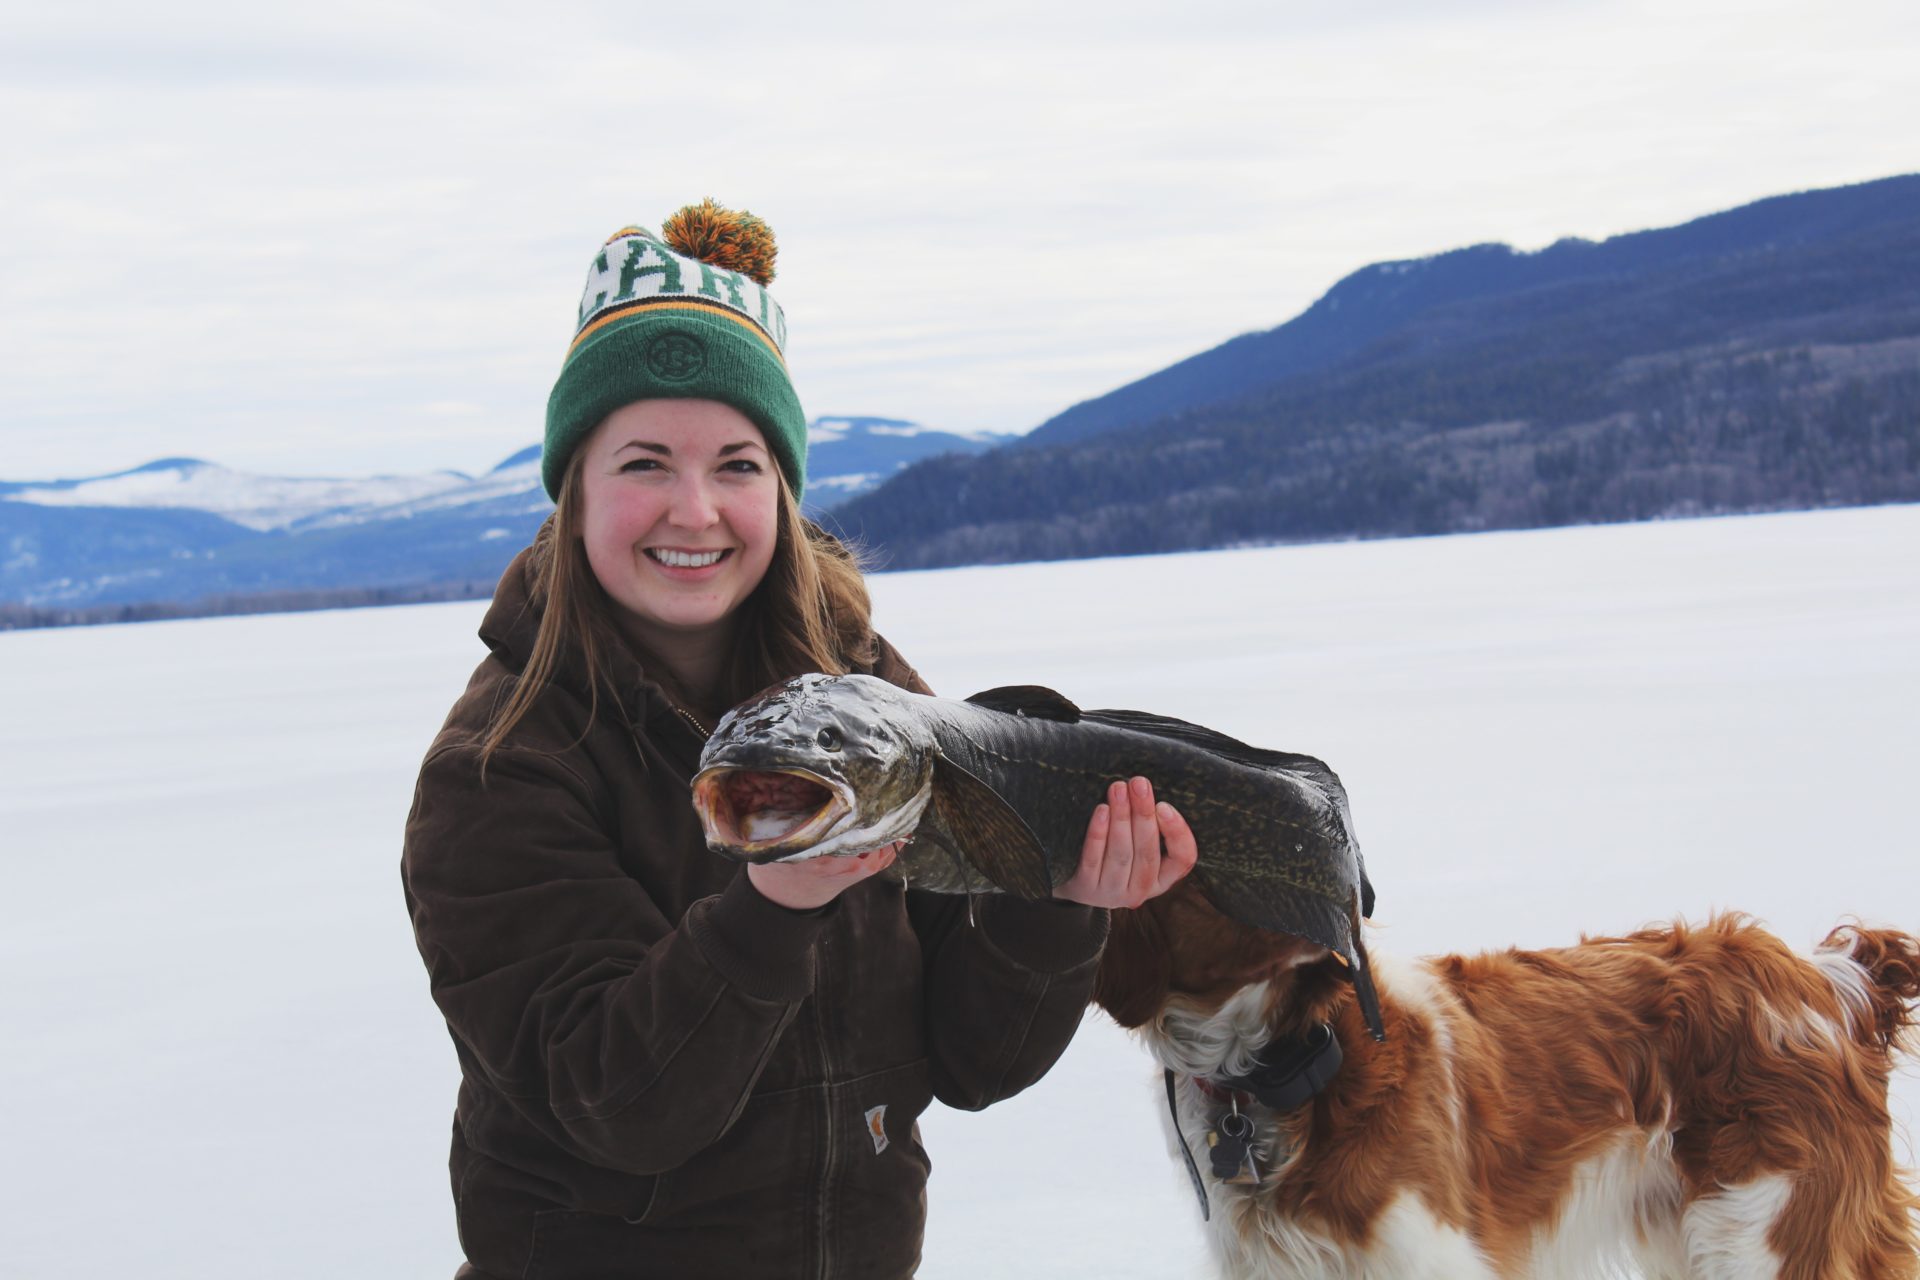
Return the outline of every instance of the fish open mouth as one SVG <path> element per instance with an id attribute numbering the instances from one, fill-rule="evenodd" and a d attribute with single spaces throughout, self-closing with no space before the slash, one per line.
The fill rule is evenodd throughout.
<path id="1" fill-rule="evenodd" d="M 840 819 L 852 811 L 843 786 L 809 771 L 796 768 L 760 770 L 718 766 L 702 771 L 693 782 L 693 801 L 705 829 L 710 848 L 752 862 L 771 861 L 803 850 L 822 840 Z"/>

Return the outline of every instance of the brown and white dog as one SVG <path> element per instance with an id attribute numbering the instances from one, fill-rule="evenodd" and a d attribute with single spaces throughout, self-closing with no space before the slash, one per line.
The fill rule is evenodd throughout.
<path id="1" fill-rule="evenodd" d="M 1918 1276 L 1915 1198 L 1893 1163 L 1887 1091 L 1895 1048 L 1910 1048 L 1920 987 L 1920 941 L 1897 932 L 1843 926 L 1806 959 L 1740 916 L 1585 941 L 1571 948 L 1374 964 L 1387 1039 L 1368 1036 L 1340 960 L 1316 945 L 1232 922 L 1188 882 L 1133 911 L 1117 911 L 1094 999 L 1123 1026 L 1136 1029 L 1168 1072 L 1179 1141 L 1208 1169 L 1207 1140 L 1250 1129 L 1237 1177 L 1204 1176 L 1211 1240 L 1223 1273 L 1238 1280 L 1320 1277 L 1354 1280 L 1473 1280 L 1644 1275 L 1650 1280 L 1896 1280 Z M 1247 1079 L 1275 1047 L 1302 1041 L 1318 1024 L 1329 1024 L 1344 1059 L 1316 1096 L 1278 1109 L 1260 1101 Z"/>

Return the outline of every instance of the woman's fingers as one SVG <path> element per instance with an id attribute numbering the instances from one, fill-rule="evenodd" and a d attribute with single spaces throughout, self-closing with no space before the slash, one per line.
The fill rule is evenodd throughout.
<path id="1" fill-rule="evenodd" d="M 1097 805 L 1089 822 L 1079 863 L 1073 875 L 1054 888 L 1052 896 L 1057 899 L 1079 902 L 1088 905 L 1100 905 L 1095 899 L 1104 861 L 1106 841 L 1111 822 L 1110 807 L 1103 803 Z"/>
<path id="2" fill-rule="evenodd" d="M 1081 860 L 1074 879 L 1093 882 L 1098 880 L 1104 863 L 1106 844 L 1112 825 L 1111 807 L 1106 802 L 1096 806 L 1084 840 Z"/>
<path id="3" fill-rule="evenodd" d="M 1164 892 L 1192 870 L 1197 860 L 1197 844 L 1193 833 L 1183 817 L 1170 804 L 1162 803 L 1157 808 L 1159 832 L 1165 843 L 1165 855 L 1160 864 L 1155 882 L 1146 895 L 1152 897 Z"/>
<path id="4" fill-rule="evenodd" d="M 804 911 L 822 906 L 855 884 L 884 870 L 894 862 L 900 845 L 896 843 L 856 855 L 818 857 L 791 863 L 752 864 L 747 867 L 748 877 L 761 894 L 780 905 Z"/>
<path id="5" fill-rule="evenodd" d="M 1134 777 L 1129 783 L 1132 817 L 1132 843 L 1130 868 L 1124 887 L 1128 905 L 1136 906 L 1154 894 L 1161 863 L 1161 837 L 1151 784 L 1145 777 Z"/>
<path id="6" fill-rule="evenodd" d="M 1105 856 L 1100 875 L 1100 887 L 1106 894 L 1124 897 L 1134 859 L 1135 819 L 1130 788 L 1126 782 L 1115 782 L 1108 786 L 1108 802 L 1110 813 L 1109 829 L 1105 845 Z"/>
<path id="7" fill-rule="evenodd" d="M 1054 897 L 1099 907 L 1136 907 L 1170 887 L 1191 870 L 1197 858 L 1195 837 L 1183 818 L 1169 805 L 1155 802 L 1150 782 L 1142 776 L 1109 784 L 1106 803 L 1097 805 L 1090 820 L 1079 866 L 1073 876 L 1054 889 Z"/>

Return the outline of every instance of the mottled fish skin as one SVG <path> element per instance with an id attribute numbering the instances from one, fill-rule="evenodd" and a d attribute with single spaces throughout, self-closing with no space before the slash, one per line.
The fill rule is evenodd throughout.
<path id="1" fill-rule="evenodd" d="M 1374 904 L 1342 785 L 1318 759 L 1256 748 L 1195 725 L 1136 711 L 1081 711 L 1055 692 L 1033 687 L 989 690 L 962 702 L 912 693 L 872 677 L 808 675 L 776 688 L 728 713 L 704 749 L 693 792 L 715 851 L 759 861 L 855 852 L 914 836 L 886 874 L 925 891 L 968 893 L 1003 890 L 1041 898 L 1076 870 L 1090 817 L 1114 781 L 1142 775 L 1188 821 L 1199 853 L 1193 882 L 1227 916 L 1260 929 L 1307 938 L 1346 959 L 1369 1027 L 1377 1039 L 1385 1037 L 1359 926 Z M 708 804 L 728 770 L 802 771 L 842 797 L 844 810 L 825 830 L 803 830 L 779 846 L 750 850 L 717 837 Z M 820 809 L 814 825 L 826 824 L 832 806 Z"/>
<path id="2" fill-rule="evenodd" d="M 1230 760 L 1202 748 L 1089 719 L 1071 723 L 1006 714 L 959 703 L 939 708 L 935 734 L 946 754 L 992 785 L 1027 822 L 1046 849 L 1055 884 L 1065 881 L 1077 867 L 1088 821 L 1112 782 L 1143 775 L 1152 781 L 1156 797 L 1177 809 L 1195 833 L 1203 868 L 1211 875 L 1278 883 L 1344 906 L 1355 892 L 1352 874 L 1341 864 L 1350 853 L 1350 832 L 1342 803 L 1299 777 Z"/>
<path id="3" fill-rule="evenodd" d="M 1050 884 L 1063 883 L 1076 869 L 1090 816 L 1111 782 L 1137 775 L 1151 778 L 1157 796 L 1178 809 L 1194 832 L 1200 853 L 1196 879 L 1224 911 L 1262 927 L 1300 934 L 1347 953 L 1358 918 L 1373 905 L 1342 788 L 1333 772 L 1316 759 L 1248 747 L 1199 727 L 1130 712 L 1081 711 L 1047 690 L 995 690 L 964 702 L 911 693 L 868 676 L 807 676 L 780 687 L 733 711 L 719 726 L 702 757 L 702 767 L 768 768 L 793 763 L 843 778 L 857 791 L 861 830 L 887 830 L 876 814 L 908 804 L 947 761 L 988 785 L 1025 822 L 1043 851 Z M 978 852 L 965 849 L 929 805 L 918 817 L 918 836 L 889 871 L 918 888 L 944 892 L 994 891 Z M 841 748 L 830 753 L 816 745 L 817 732 L 830 724 L 839 732 Z M 1200 740 L 1169 736 L 1164 725 Z"/>

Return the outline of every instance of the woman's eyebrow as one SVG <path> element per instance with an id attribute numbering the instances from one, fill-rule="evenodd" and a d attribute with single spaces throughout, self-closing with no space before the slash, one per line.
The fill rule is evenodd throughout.
<path id="1" fill-rule="evenodd" d="M 659 443 L 643 441 L 630 441 L 616 449 L 616 455 L 628 449 L 643 449 L 662 456 L 672 457 L 671 447 Z M 718 451 L 719 456 L 725 457 L 745 449 L 756 449 L 763 448 L 755 441 L 741 441 L 722 446 Z"/>

